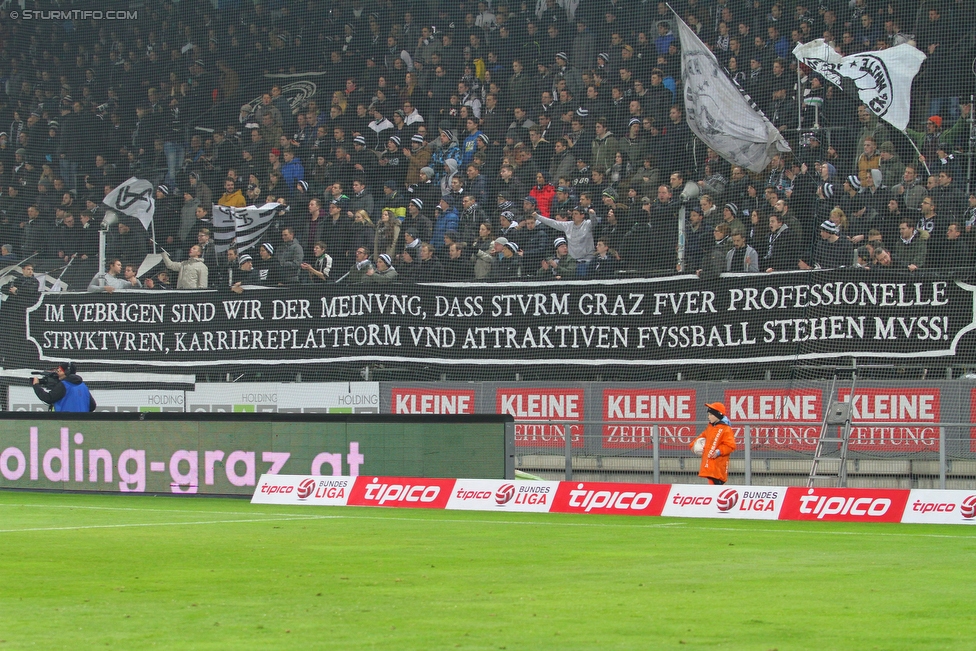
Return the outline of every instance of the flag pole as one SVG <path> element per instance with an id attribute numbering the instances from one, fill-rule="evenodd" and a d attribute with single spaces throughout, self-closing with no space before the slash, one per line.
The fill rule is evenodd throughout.
<path id="1" fill-rule="evenodd" d="M 685 240 L 686 236 L 684 223 L 686 216 L 685 214 L 686 210 L 683 202 L 677 213 L 678 240 L 678 244 L 676 248 L 677 268 L 682 272 L 686 272 L 684 263 L 685 251 Z M 672 13 L 673 17 L 679 20 L 683 20 L 674 9 L 669 2 L 665 2 L 666 6 Z M 686 107 L 682 106 L 682 112 L 687 121 L 687 111 Z M 680 35 L 675 34 L 675 38 L 680 39 Z M 676 96 L 675 101 L 678 101 Z"/>
<path id="2" fill-rule="evenodd" d="M 64 274 L 71 266 L 75 260 L 74 254 L 69 260 L 67 264 L 62 267 L 58 276 L 56 280 L 52 283 L 52 287 L 52 291 L 60 291 L 60 289 L 56 290 L 53 289 L 55 287 L 61 288 L 62 287 L 67 287 L 67 284 L 62 280 Z"/>
<path id="3" fill-rule="evenodd" d="M 803 129 L 803 99 L 802 76 L 802 72 L 798 61 L 796 71 L 797 75 L 796 88 L 796 96 L 798 113 L 797 118 L 797 127 L 798 139 Z"/>
<path id="4" fill-rule="evenodd" d="M 927 175 L 931 176 L 931 172 L 924 157 L 915 142 L 913 138 L 908 135 L 906 131 L 900 132 L 903 134 L 912 146 L 917 153 L 919 159 L 922 163 L 925 168 Z"/>
<path id="5" fill-rule="evenodd" d="M 969 118 L 970 122 L 969 154 L 968 157 L 967 182 L 967 195 L 972 192 L 973 174 L 973 169 L 974 143 L 976 143 L 976 115 L 971 109 Z M 970 101 L 972 107 L 974 104 L 974 94 L 971 94 Z M 976 74 L 976 60 L 974 60 L 974 74 Z"/>
<path id="6" fill-rule="evenodd" d="M 159 250 L 160 250 L 167 255 L 171 255 L 167 250 L 160 245 L 159 246 Z M 154 254 L 157 253 L 155 249 L 157 244 L 154 238 L 152 241 L 154 249 Z"/>
<path id="7" fill-rule="evenodd" d="M 0 268 L 0 277 L 6 277 L 9 272 L 14 271 L 21 267 L 25 263 L 40 254 L 39 252 L 35 252 L 35 253 L 14 264 L 6 266 L 7 267 Z"/>

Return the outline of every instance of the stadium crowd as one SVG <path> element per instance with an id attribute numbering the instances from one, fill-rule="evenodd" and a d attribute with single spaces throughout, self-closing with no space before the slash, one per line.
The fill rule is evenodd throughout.
<path id="1" fill-rule="evenodd" d="M 759 175 L 731 164 L 694 138 L 683 113 L 679 39 L 667 4 L 632 0 L 315 1 L 164 1 L 143 4 L 140 19 L 125 22 L 0 19 L 0 260 L 9 265 L 29 257 L 36 268 L 65 276 L 72 288 L 111 292 L 133 288 L 225 287 L 239 292 L 249 285 L 591 278 L 696 272 L 706 278 L 723 273 L 852 266 L 909 269 L 971 267 L 976 249 L 976 194 L 967 191 L 972 79 L 960 62 L 976 10 L 973 0 L 911 1 L 678 0 L 673 6 L 793 146 Z M 823 77 L 796 66 L 792 46 L 821 36 L 843 55 L 910 42 L 929 56 L 913 86 L 913 126 L 902 135 Z M 105 195 L 131 175 L 152 180 L 155 190 L 154 236 L 128 217 L 109 227 L 106 269 L 96 269 Z M 279 202 L 273 225 L 252 249 L 216 252 L 212 205 L 240 207 Z M 146 277 L 136 274 L 154 239 L 168 254 Z"/>

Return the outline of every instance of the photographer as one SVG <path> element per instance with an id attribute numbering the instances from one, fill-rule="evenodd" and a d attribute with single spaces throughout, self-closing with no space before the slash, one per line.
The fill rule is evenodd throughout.
<path id="1" fill-rule="evenodd" d="M 75 364 L 71 362 L 64 362 L 42 378 L 33 378 L 32 382 L 35 394 L 42 401 L 52 406 L 54 412 L 93 412 L 97 405 L 88 388 L 84 383 L 81 377 L 76 374 Z"/>

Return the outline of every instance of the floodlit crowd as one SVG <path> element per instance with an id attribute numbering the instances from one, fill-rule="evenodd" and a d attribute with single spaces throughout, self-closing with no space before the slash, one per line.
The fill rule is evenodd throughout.
<path id="1" fill-rule="evenodd" d="M 793 147 L 757 174 L 723 159 L 694 136 L 685 120 L 676 18 L 666 4 L 631 0 L 461 0 L 457 2 L 184 0 L 146 3 L 136 21 L 0 21 L 0 238 L 3 267 L 29 258 L 34 267 L 88 291 L 217 287 L 240 293 L 252 285 L 593 279 L 689 273 L 708 279 L 724 273 L 848 267 L 912 269 L 972 267 L 976 196 L 968 190 L 972 77 L 961 62 L 976 9 L 971 0 L 919 4 L 905 0 L 821 0 L 819 4 L 754 0 L 681 0 L 671 4 Z M 845 92 L 803 67 L 790 55 L 795 44 L 822 37 L 843 55 L 910 42 L 928 55 L 913 86 L 911 128 L 900 134 Z M 105 195 L 130 176 L 150 179 L 155 189 L 155 221 L 148 233 L 135 218 L 107 222 L 106 267 L 97 268 Z M 262 237 L 225 248 L 212 223 L 213 205 L 239 207 L 281 204 Z M 140 263 L 153 250 L 164 252 L 162 263 L 140 275 Z"/>

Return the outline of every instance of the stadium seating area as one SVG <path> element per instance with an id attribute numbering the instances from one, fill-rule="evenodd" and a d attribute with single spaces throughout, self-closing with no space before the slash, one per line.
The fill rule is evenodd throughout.
<path id="1" fill-rule="evenodd" d="M 823 0 L 818 4 L 732 0 L 681 0 L 672 5 L 793 147 L 758 175 L 730 163 L 696 139 L 685 120 L 677 18 L 664 3 L 599 0 L 478 1 L 440 2 L 249 0 L 162 2 L 135 5 L 127 21 L 69 16 L 71 6 L 28 2 L 23 16 L 10 4 L 0 19 L 0 233 L 3 267 L 27 260 L 76 289 L 180 288 L 370 282 L 609 278 L 697 271 L 704 279 L 720 273 L 859 266 L 906 269 L 971 268 L 976 250 L 976 199 L 972 186 L 973 1 Z M 792 57 L 794 45 L 822 37 L 843 55 L 909 43 L 928 55 L 913 85 L 910 128 L 901 133 Z M 263 237 L 224 251 L 212 222 L 213 206 L 259 206 L 279 203 Z M 104 195 L 133 175 L 153 182 L 157 202 L 153 230 L 127 217 L 104 222 Z M 148 253 L 166 249 L 168 259 L 139 276 L 139 266 Z M 99 228 L 107 228 L 106 269 L 99 267 Z"/>

